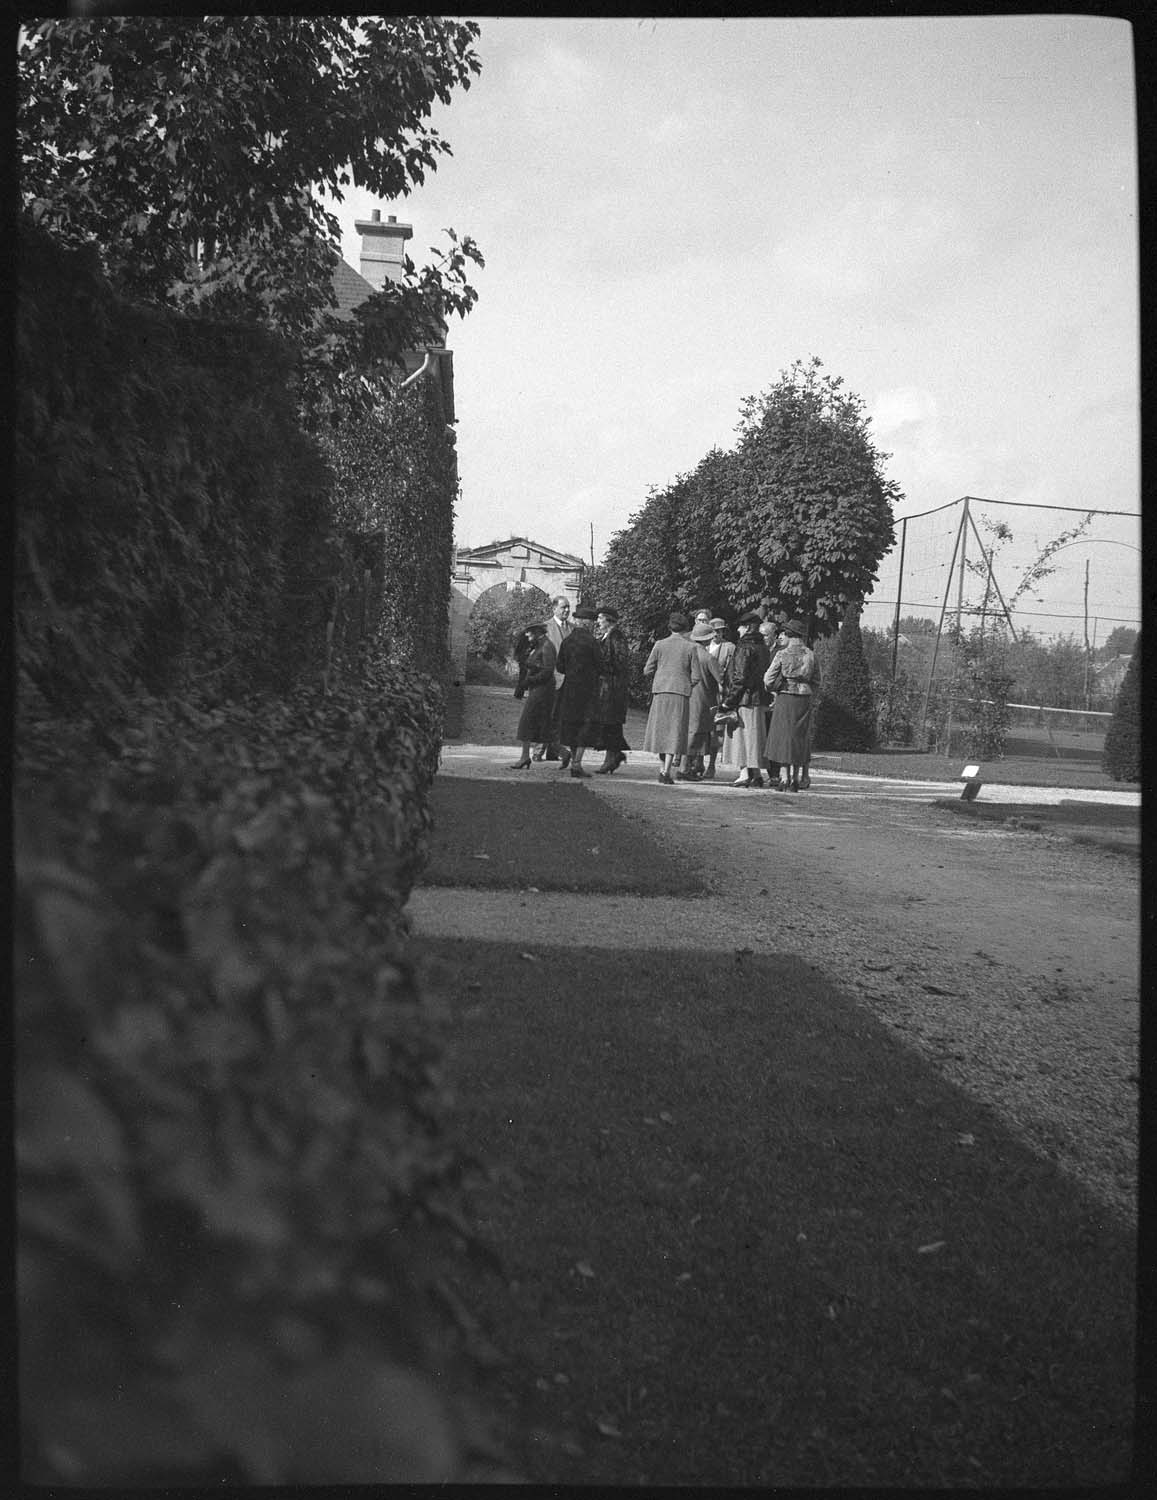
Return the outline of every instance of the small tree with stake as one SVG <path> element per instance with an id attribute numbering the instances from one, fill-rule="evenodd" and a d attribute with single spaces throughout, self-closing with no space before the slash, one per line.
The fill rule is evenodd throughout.
<path id="1" fill-rule="evenodd" d="M 817 749 L 853 751 L 865 751 L 873 748 L 875 741 L 875 708 L 868 666 L 864 651 L 858 608 L 852 608 L 845 616 L 841 624 L 816 711 L 815 745 Z"/>
<path id="2" fill-rule="evenodd" d="M 1106 738 L 1102 762 L 1103 770 L 1115 780 L 1139 782 L 1141 777 L 1140 653 L 1142 640 L 1138 634 L 1126 674 L 1117 695 L 1113 716 Z"/>

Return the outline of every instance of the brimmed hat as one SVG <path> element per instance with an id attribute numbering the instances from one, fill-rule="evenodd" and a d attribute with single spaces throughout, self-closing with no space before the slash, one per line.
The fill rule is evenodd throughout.
<path id="1" fill-rule="evenodd" d="M 797 617 L 786 622 L 780 627 L 783 633 L 784 633 L 802 638 L 806 637 L 807 631 L 806 625 Z"/>
<path id="2" fill-rule="evenodd" d="M 544 622 L 533 622 L 523 626 L 523 633 L 528 634 L 534 632 L 547 633 L 548 627 Z"/>
<path id="3" fill-rule="evenodd" d="M 727 623 L 721 616 L 711 619 L 710 624 L 713 630 L 718 629 L 727 629 Z"/>
<path id="4" fill-rule="evenodd" d="M 684 614 L 677 612 L 672 612 L 669 617 L 668 621 L 668 625 L 671 631 L 677 633 L 681 633 L 687 631 L 691 628 L 691 620 Z"/>
<path id="5" fill-rule="evenodd" d="M 596 610 L 589 605 L 584 604 L 576 608 L 573 612 L 574 618 L 579 619 L 593 620 L 598 617 Z"/>
<path id="6" fill-rule="evenodd" d="M 614 622 L 618 622 L 619 616 L 618 611 L 612 606 L 606 604 L 597 606 L 596 615 L 602 615 Z"/>
<path id="7" fill-rule="evenodd" d="M 714 631 L 708 623 L 696 624 L 692 631 L 690 638 L 692 642 L 699 643 L 705 643 L 714 639 Z"/>
<path id="8" fill-rule="evenodd" d="M 758 609 L 751 609 L 740 615 L 736 623 L 740 626 L 760 623 L 763 618 Z"/>

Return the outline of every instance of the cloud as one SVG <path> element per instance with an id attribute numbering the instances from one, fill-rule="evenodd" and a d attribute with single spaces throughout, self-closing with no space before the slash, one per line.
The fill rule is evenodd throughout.
<path id="1" fill-rule="evenodd" d="M 956 261 L 961 251 L 958 211 L 952 203 L 937 199 L 907 200 L 891 195 L 849 199 L 839 211 L 815 221 L 805 230 L 784 237 L 771 255 L 775 273 L 802 290 L 849 298 L 892 289 L 900 280 L 934 266 L 942 277 L 946 261 Z"/>
<path id="2" fill-rule="evenodd" d="M 655 145 L 666 145 L 685 138 L 691 129 L 690 122 L 686 116 L 674 113 L 668 113 L 655 125 L 649 128 L 646 133 L 648 141 Z"/>
<path id="3" fill-rule="evenodd" d="M 511 72 L 515 93 L 526 113 L 556 112 L 560 109 L 577 106 L 589 95 L 596 72 L 583 57 L 566 47 L 550 41 L 533 55 L 519 60 Z"/>

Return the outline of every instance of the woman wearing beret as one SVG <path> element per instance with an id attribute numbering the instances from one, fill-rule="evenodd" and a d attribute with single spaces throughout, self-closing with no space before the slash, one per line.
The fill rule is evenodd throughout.
<path id="1" fill-rule="evenodd" d="M 563 676 L 557 715 L 561 745 L 560 770 L 569 767 L 572 778 L 589 778 L 590 774 L 582 766 L 583 752 L 597 731 L 591 721 L 598 680 L 597 646 L 591 627 L 597 616 L 595 609 L 582 604 L 574 612 L 574 628 L 564 640 L 557 656 L 556 671 Z"/>
<path id="2" fill-rule="evenodd" d="M 598 680 L 591 716 L 594 731 L 589 740 L 590 748 L 604 751 L 604 761 L 594 774 L 613 774 L 626 759 L 629 747 L 622 732 L 628 709 L 628 684 L 630 660 L 630 649 L 625 635 L 618 625 L 618 611 L 605 604 L 597 607 L 596 637 Z"/>
<path id="3" fill-rule="evenodd" d="M 554 705 L 554 670 L 556 654 L 544 622 L 527 625 L 519 636 L 515 648 L 515 659 L 520 670 L 514 697 L 524 700 L 516 733 L 522 747 L 520 760 L 510 769 L 527 769 L 531 763 L 530 745 L 549 741 Z"/>
<path id="4" fill-rule="evenodd" d="M 764 676 L 770 663 L 770 653 L 759 635 L 760 613 L 751 609 L 737 620 L 739 638 L 727 669 L 720 703 L 722 708 L 737 711 L 739 723 L 726 731 L 722 754 L 724 766 L 739 770 L 740 774 L 731 785 L 742 788 L 760 788 L 763 784 L 760 766 L 764 756 L 766 733 Z"/>
<path id="5" fill-rule="evenodd" d="M 784 768 L 786 779 L 779 780 L 779 789 L 797 792 L 808 785 L 811 723 L 815 689 L 818 685 L 819 677 L 814 654 L 805 644 L 806 626 L 798 618 L 784 624 L 778 640 L 779 647 L 765 674 L 765 684 L 776 693 L 768 735 L 766 752 L 768 759 L 778 761 Z"/>
<path id="6" fill-rule="evenodd" d="M 696 648 L 688 638 L 692 623 L 683 613 L 673 613 L 668 620 L 670 634 L 655 642 L 643 670 L 644 677 L 652 677 L 652 700 L 645 734 L 643 750 L 659 754 L 660 760 L 659 783 L 673 785 L 674 779 L 671 771 L 676 759 L 687 752 L 690 696 L 700 677 Z"/>

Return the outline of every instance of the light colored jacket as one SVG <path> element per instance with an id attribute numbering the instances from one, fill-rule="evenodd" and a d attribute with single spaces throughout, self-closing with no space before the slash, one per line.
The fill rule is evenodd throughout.
<path id="1" fill-rule="evenodd" d="M 571 633 L 573 627 L 569 620 L 561 623 L 551 614 L 545 621 L 548 637 L 554 646 L 556 658 L 563 640 Z M 554 675 L 554 682 L 556 690 L 560 688 L 564 680 L 564 676 L 556 671 Z"/>
<path id="2" fill-rule="evenodd" d="M 655 642 L 643 670 L 644 676 L 653 676 L 652 693 L 673 693 L 689 697 L 693 688 L 701 679 L 696 646 L 684 635 L 673 634 Z"/>

